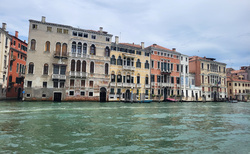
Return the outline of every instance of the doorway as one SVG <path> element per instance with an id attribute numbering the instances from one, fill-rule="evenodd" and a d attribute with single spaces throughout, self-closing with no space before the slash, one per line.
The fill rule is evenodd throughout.
<path id="1" fill-rule="evenodd" d="M 22 98 L 22 89 L 20 88 L 18 88 L 17 100 L 21 100 Z"/>
<path id="2" fill-rule="evenodd" d="M 60 92 L 55 92 L 54 95 L 54 101 L 57 102 L 61 102 L 62 93 Z"/>
<path id="3" fill-rule="evenodd" d="M 106 88 L 102 87 L 100 90 L 100 102 L 106 102 Z"/>
<path id="4" fill-rule="evenodd" d="M 131 93 L 130 95 L 130 90 L 128 90 L 130 89 L 126 90 L 125 97 L 125 101 L 130 101 Z"/>

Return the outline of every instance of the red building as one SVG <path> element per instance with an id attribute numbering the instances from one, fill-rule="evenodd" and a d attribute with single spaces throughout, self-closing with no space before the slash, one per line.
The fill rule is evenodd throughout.
<path id="1" fill-rule="evenodd" d="M 16 31 L 15 34 L 15 36 L 12 36 L 12 40 L 9 55 L 9 61 L 8 74 L 7 85 L 8 85 L 6 93 L 6 97 L 9 98 L 14 98 L 21 99 L 22 97 L 23 86 L 25 74 L 26 67 L 27 51 L 27 44 L 26 42 L 19 39 L 18 36 L 18 31 Z"/>
<path id="2" fill-rule="evenodd" d="M 178 51 L 177 53 L 174 47 L 172 50 L 158 45 L 154 44 L 146 48 L 151 51 L 151 92 L 152 96 L 159 96 L 157 97 L 153 97 L 154 99 L 158 99 L 165 100 L 171 96 L 174 96 L 181 95 L 180 84 L 180 55 L 181 55 Z"/>

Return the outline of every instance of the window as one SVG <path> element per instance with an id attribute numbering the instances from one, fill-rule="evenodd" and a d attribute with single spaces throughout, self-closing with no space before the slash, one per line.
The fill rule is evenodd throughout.
<path id="1" fill-rule="evenodd" d="M 53 82 L 53 86 L 54 88 L 58 88 L 58 80 L 54 80 Z"/>
<path id="2" fill-rule="evenodd" d="M 82 64 L 82 72 L 86 72 L 86 61 L 83 61 Z"/>
<path id="3" fill-rule="evenodd" d="M 92 40 L 93 39 L 96 39 L 96 35 L 91 35 Z"/>
<path id="4" fill-rule="evenodd" d="M 151 68 L 154 68 L 154 61 L 152 59 L 151 64 Z"/>
<path id="5" fill-rule="evenodd" d="M 72 53 L 76 53 L 76 42 L 72 42 Z"/>
<path id="6" fill-rule="evenodd" d="M 171 82 L 173 85 L 174 81 L 174 77 L 171 77 Z"/>
<path id="7" fill-rule="evenodd" d="M 45 98 L 46 96 L 46 94 L 42 94 L 42 97 Z"/>
<path id="8" fill-rule="evenodd" d="M 110 38 L 108 37 L 106 37 L 106 41 L 109 42 L 110 40 Z"/>
<path id="9" fill-rule="evenodd" d="M 74 79 L 70 79 L 70 87 L 74 87 L 74 82 L 75 80 Z"/>
<path id="10" fill-rule="evenodd" d="M 108 75 L 109 70 L 108 72 L 109 68 L 109 67 L 107 63 L 105 65 L 105 75 Z"/>
<path id="11" fill-rule="evenodd" d="M 75 36 L 77 36 L 77 32 L 75 31 L 73 31 L 72 35 Z"/>
<path id="12" fill-rule="evenodd" d="M 59 74 L 59 65 L 54 65 L 53 74 Z"/>
<path id="13" fill-rule="evenodd" d="M 32 62 L 29 63 L 29 68 L 28 73 L 33 74 L 34 68 L 34 63 Z"/>
<path id="14" fill-rule="evenodd" d="M 177 84 L 180 84 L 180 78 L 178 77 L 176 77 L 176 80 Z"/>
<path id="15" fill-rule="evenodd" d="M 137 78 L 137 83 L 140 84 L 140 75 L 138 75 Z"/>
<path id="16" fill-rule="evenodd" d="M 81 87 L 85 87 L 85 80 L 81 80 Z"/>
<path id="17" fill-rule="evenodd" d="M 75 60 L 71 60 L 71 71 L 75 71 Z"/>
<path id="18" fill-rule="evenodd" d="M 145 68 L 149 69 L 149 65 L 148 60 L 146 60 L 145 67 Z"/>
<path id="19" fill-rule="evenodd" d="M 174 68 L 173 67 L 173 63 L 171 63 L 171 70 L 172 72 Z"/>
<path id="20" fill-rule="evenodd" d="M 89 96 L 93 96 L 93 92 L 89 92 Z"/>
<path id="21" fill-rule="evenodd" d="M 13 41 L 13 45 L 15 46 L 16 45 L 16 41 Z"/>
<path id="22" fill-rule="evenodd" d="M 140 59 L 137 59 L 136 66 L 137 68 L 141 68 L 141 64 Z"/>
<path id="23" fill-rule="evenodd" d="M 61 81 L 60 84 L 60 88 L 64 88 L 64 81 Z"/>
<path id="24" fill-rule="evenodd" d="M 159 75 L 157 75 L 157 82 L 160 83 L 161 81 L 161 76 Z"/>
<path id="25" fill-rule="evenodd" d="M 115 74 L 111 74 L 111 82 L 115 82 Z"/>
<path id="26" fill-rule="evenodd" d="M 117 89 L 117 94 L 121 94 L 121 89 Z"/>
<path id="27" fill-rule="evenodd" d="M 52 32 L 52 27 L 47 26 L 47 30 L 48 32 Z"/>
<path id="28" fill-rule="evenodd" d="M 48 64 L 46 64 L 48 63 L 44 64 L 44 69 L 43 73 L 44 75 L 48 75 Z"/>
<path id="29" fill-rule="evenodd" d="M 82 43 L 80 42 L 78 42 L 77 51 L 77 52 L 80 56 L 82 49 Z"/>
<path id="30" fill-rule="evenodd" d="M 62 33 L 62 28 L 57 28 L 57 33 Z"/>
<path id="31" fill-rule="evenodd" d="M 207 69 L 209 72 L 209 64 L 207 64 Z"/>
<path id="32" fill-rule="evenodd" d="M 145 84 L 149 84 L 148 76 L 146 76 L 145 80 Z"/>
<path id="33" fill-rule="evenodd" d="M 202 75 L 202 83 L 204 83 L 204 75 Z"/>
<path id="34" fill-rule="evenodd" d="M 86 55 L 87 53 L 87 44 L 85 42 L 83 45 L 83 55 Z"/>
<path id="35" fill-rule="evenodd" d="M 137 55 L 141 55 L 141 51 L 137 50 L 136 53 Z"/>
<path id="36" fill-rule="evenodd" d="M 229 83 L 229 86 L 231 86 L 231 83 Z"/>
<path id="37" fill-rule="evenodd" d="M 151 75 L 151 82 L 155 82 L 155 75 Z"/>
<path id="38" fill-rule="evenodd" d="M 81 91 L 80 94 L 81 96 L 85 96 L 85 92 L 83 91 Z"/>
<path id="39" fill-rule="evenodd" d="M 56 55 L 59 56 L 61 51 L 61 44 L 62 43 L 58 42 L 56 44 Z"/>
<path id="40" fill-rule="evenodd" d="M 65 43 L 63 43 L 62 50 L 62 56 L 67 56 L 67 44 Z"/>
<path id="41" fill-rule="evenodd" d="M 32 29 L 37 29 L 37 25 L 36 24 L 32 24 Z"/>
<path id="42" fill-rule="evenodd" d="M 81 37 L 83 36 L 83 33 L 79 32 L 78 31 L 78 36 Z"/>
<path id="43" fill-rule="evenodd" d="M 88 34 L 86 33 L 85 32 L 83 37 L 85 38 L 88 38 Z"/>
<path id="44" fill-rule="evenodd" d="M 32 96 L 29 94 L 27 94 L 26 97 L 29 98 Z"/>
<path id="45" fill-rule="evenodd" d="M 80 69 L 81 65 L 81 61 L 79 59 L 77 62 L 76 71 L 79 72 L 80 72 L 80 71 L 81 67 Z"/>
<path id="46" fill-rule="evenodd" d="M 90 73 L 94 73 L 94 63 L 93 60 L 90 64 Z"/>
<path id="47" fill-rule="evenodd" d="M 235 83 L 235 86 L 237 86 L 237 83 Z"/>
<path id="48" fill-rule="evenodd" d="M 176 64 L 177 68 L 177 72 L 179 72 L 179 66 L 180 65 Z"/>
<path id="49" fill-rule="evenodd" d="M 74 91 L 69 91 L 69 95 L 71 96 L 74 96 Z"/>
<path id="50" fill-rule="evenodd" d="M 111 88 L 110 90 L 110 94 L 116 94 L 114 92 L 114 88 Z"/>
<path id="51" fill-rule="evenodd" d="M 90 53 L 91 55 L 95 55 L 96 53 L 96 49 L 95 45 L 92 44 L 90 48 Z"/>
<path id="52" fill-rule="evenodd" d="M 116 60 L 115 55 L 112 55 L 110 62 L 110 64 L 116 65 Z"/>
<path id="53" fill-rule="evenodd" d="M 89 81 L 89 87 L 93 87 L 94 83 L 94 81 Z"/>
<path id="54" fill-rule="evenodd" d="M 31 50 L 35 50 L 36 46 L 36 40 L 34 39 L 31 40 L 31 44 L 30 48 Z"/>
<path id="55" fill-rule="evenodd" d="M 65 75 L 66 70 L 66 66 L 61 66 L 60 73 L 61 75 Z"/>
<path id="56" fill-rule="evenodd" d="M 110 51 L 109 47 L 106 47 L 105 50 L 105 56 L 108 57 L 110 56 Z"/>
<path id="57" fill-rule="evenodd" d="M 117 65 L 122 65 L 122 59 L 120 55 L 117 60 Z"/>
<path id="58" fill-rule="evenodd" d="M 201 68 L 204 69 L 204 65 L 205 64 L 201 63 Z"/>
<path id="59" fill-rule="evenodd" d="M 27 87 L 32 87 L 32 81 L 27 81 Z"/>
<path id="60" fill-rule="evenodd" d="M 160 62 L 157 62 L 158 66 L 157 64 L 159 70 L 160 68 Z"/>
<path id="61" fill-rule="evenodd" d="M 43 82 L 43 88 L 47 88 L 47 82 Z"/>

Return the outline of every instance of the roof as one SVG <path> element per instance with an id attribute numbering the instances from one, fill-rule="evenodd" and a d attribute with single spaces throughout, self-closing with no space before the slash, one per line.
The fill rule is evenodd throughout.
<path id="1" fill-rule="evenodd" d="M 207 61 L 214 62 L 226 65 L 226 63 L 222 63 L 222 62 L 215 61 L 215 58 L 209 58 L 196 56 L 193 56 L 189 57 L 189 59 L 190 61 L 195 60 L 203 60 Z"/>
<path id="2" fill-rule="evenodd" d="M 231 73 L 243 73 L 247 71 L 244 70 L 235 70 L 231 71 Z"/>
<path id="3" fill-rule="evenodd" d="M 174 50 L 169 49 L 156 44 L 151 44 L 153 45 L 149 46 L 150 47 L 161 49 L 163 50 L 174 51 Z"/>
<path id="4" fill-rule="evenodd" d="M 132 43 L 134 44 L 128 43 L 118 43 L 120 44 L 129 46 L 139 48 L 141 48 L 141 45 L 136 44 Z"/>
<path id="5" fill-rule="evenodd" d="M 227 81 L 235 82 L 233 81 L 241 82 L 245 82 L 250 83 L 250 81 L 248 80 L 242 80 L 237 77 L 238 76 L 235 76 L 231 77 L 227 77 Z"/>

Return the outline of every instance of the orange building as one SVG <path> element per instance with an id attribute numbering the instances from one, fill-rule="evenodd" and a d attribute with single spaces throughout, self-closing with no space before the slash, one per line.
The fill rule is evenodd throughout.
<path id="1" fill-rule="evenodd" d="M 15 36 L 12 36 L 11 47 L 10 46 L 9 59 L 9 63 L 7 85 L 6 97 L 9 98 L 14 98 L 21 99 L 22 97 L 23 86 L 25 73 L 26 68 L 27 48 L 27 44 L 26 42 L 19 39 L 18 36 L 18 31 L 16 31 L 15 34 Z"/>
<path id="2" fill-rule="evenodd" d="M 179 96 L 181 95 L 180 82 L 180 73 L 181 69 L 180 64 L 180 55 L 181 55 L 178 51 L 177 53 L 175 47 L 171 50 L 156 44 L 154 44 L 148 47 L 147 46 L 147 50 L 150 50 L 151 56 L 151 90 L 152 98 L 155 99 L 165 100 L 169 97 Z"/>

